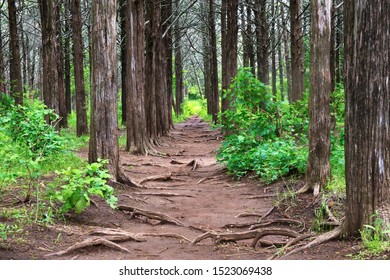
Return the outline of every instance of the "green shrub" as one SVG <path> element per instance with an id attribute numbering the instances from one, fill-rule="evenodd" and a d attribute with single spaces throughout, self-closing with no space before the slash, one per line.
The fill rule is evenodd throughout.
<path id="1" fill-rule="evenodd" d="M 101 161 L 86 165 L 85 168 L 79 169 L 74 169 L 68 168 L 56 173 L 60 175 L 61 180 L 63 183 L 60 191 L 55 192 L 54 198 L 63 204 L 61 205 L 60 212 L 64 213 L 73 210 L 78 214 L 84 211 L 86 207 L 90 207 L 91 195 L 96 195 L 102 197 L 110 206 L 114 208 L 117 201 L 117 198 L 113 195 L 114 189 L 107 185 L 107 181 L 110 177 L 110 176 L 104 166 L 106 165 L 108 161 Z"/>

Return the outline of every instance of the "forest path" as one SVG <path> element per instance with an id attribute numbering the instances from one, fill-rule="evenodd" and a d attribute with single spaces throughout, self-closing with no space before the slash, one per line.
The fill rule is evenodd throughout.
<path id="1" fill-rule="evenodd" d="M 121 150 L 121 165 L 126 174 L 141 186 L 136 188 L 124 186 L 116 187 L 119 202 L 117 210 L 113 210 L 103 201 L 96 199 L 96 203 L 79 215 L 73 215 L 63 224 L 56 224 L 53 228 L 36 231 L 36 241 L 33 247 L 38 248 L 33 251 L 30 258 L 110 260 L 124 259 L 145 260 L 143 259 L 157 260 L 164 259 L 168 260 L 243 259 L 266 259 L 276 253 L 275 246 L 252 248 L 253 235 L 247 239 L 233 242 L 216 242 L 210 237 L 194 244 L 190 243 L 206 232 L 222 234 L 239 233 L 249 231 L 251 225 L 259 221 L 259 216 L 263 216 L 262 221 L 265 228 L 282 228 L 302 233 L 310 231 L 310 225 L 313 218 L 313 195 L 308 195 L 297 198 L 290 204 L 274 207 L 275 202 L 281 197 L 287 182 L 281 181 L 266 187 L 257 179 L 244 178 L 240 181 L 235 181 L 215 159 L 216 151 L 220 146 L 222 136 L 220 131 L 211 129 L 209 125 L 198 117 L 191 117 L 185 123 L 177 124 L 171 134 L 162 139 L 162 146 L 156 149 L 165 156 L 135 156 Z M 322 245 L 313 250 L 293 255 L 293 259 L 339 259 L 352 249 L 351 243 L 337 242 Z M 112 238 L 121 248 L 109 248 L 118 245 L 110 244 L 80 248 L 59 256 L 52 254 L 86 240 L 99 242 L 99 239 L 91 239 L 91 232 L 100 232 L 104 231 L 104 238 Z M 261 238 L 262 242 L 287 242 L 285 237 L 274 235 Z M 129 241 L 128 232 L 132 236 L 145 242 Z M 241 227 L 225 227 L 232 224 L 245 224 Z M 286 219 L 294 222 L 279 222 Z M 278 223 L 269 223 L 278 219 Z"/>
<path id="2" fill-rule="evenodd" d="M 233 230 L 224 228 L 225 224 L 248 223 L 255 223 L 259 217 L 236 217 L 240 214 L 247 213 L 266 214 L 272 207 L 272 198 L 252 199 L 252 195 L 262 195 L 270 188 L 262 188 L 259 181 L 250 181 L 242 182 L 233 180 L 216 160 L 216 149 L 221 145 L 221 132 L 210 128 L 209 124 L 197 117 L 191 117 L 186 122 L 176 125 L 170 135 L 162 139 L 163 144 L 157 150 L 167 156 L 137 156 L 121 151 L 121 162 L 123 170 L 134 181 L 139 182 L 151 176 L 167 175 L 166 180 L 150 180 L 141 184 L 146 188 L 119 188 L 119 205 L 125 205 L 145 210 L 162 213 L 179 221 L 183 226 L 160 222 L 137 214 L 131 219 L 131 212 L 110 210 L 103 202 L 98 201 L 99 208 L 92 206 L 82 214 L 72 220 L 72 227 L 77 226 L 77 230 L 70 230 L 79 236 L 97 228 L 114 228 L 144 236 L 146 242 L 121 242 L 120 245 L 128 249 L 131 253 L 122 252 L 101 246 L 83 249 L 59 258 L 70 259 L 76 256 L 79 259 L 263 259 L 273 253 L 274 249 L 254 251 L 250 246 L 252 239 L 215 246 L 211 238 L 194 245 L 179 238 L 152 235 L 171 234 L 180 235 L 191 241 L 203 233 L 201 229 L 227 233 Z M 241 231 L 248 230 L 249 226 L 242 229 L 234 229 Z"/>

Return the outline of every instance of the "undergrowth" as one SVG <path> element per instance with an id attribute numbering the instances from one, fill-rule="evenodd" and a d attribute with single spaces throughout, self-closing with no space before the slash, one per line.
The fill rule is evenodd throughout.
<path id="1" fill-rule="evenodd" d="M 271 183 L 280 178 L 295 174 L 305 174 L 308 152 L 308 127 L 309 123 L 308 108 L 308 98 L 307 93 L 302 100 L 290 104 L 279 97 L 272 96 L 269 88 L 253 76 L 249 68 L 241 68 L 233 81 L 229 90 L 224 93 L 231 103 L 231 108 L 220 116 L 222 128 L 227 134 L 218 152 L 217 159 L 226 166 L 230 174 L 239 179 L 250 172 L 254 173 L 267 183 Z M 344 97 L 343 90 L 340 86 L 332 95 L 331 113 L 333 125 L 332 134 L 332 146 L 331 159 L 333 178 L 329 183 L 328 189 L 333 192 L 345 190 L 344 171 L 344 128 Z"/>
<path id="2" fill-rule="evenodd" d="M 197 99 L 193 100 L 189 99 L 186 99 L 182 105 L 182 109 L 183 113 L 180 115 L 176 115 L 174 111 L 173 112 L 173 122 L 176 123 L 184 122 L 184 121 L 193 116 L 196 115 L 202 118 L 204 121 L 211 122 L 211 116 L 207 114 L 207 101 L 204 99 Z"/>

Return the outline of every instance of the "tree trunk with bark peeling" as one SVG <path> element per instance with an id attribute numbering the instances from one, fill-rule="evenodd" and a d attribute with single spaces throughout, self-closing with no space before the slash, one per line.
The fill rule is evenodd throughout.
<path id="1" fill-rule="evenodd" d="M 119 174 L 119 155 L 118 134 L 117 95 L 117 74 L 116 51 L 116 1 L 94 0 L 92 7 L 92 52 L 91 61 L 92 65 L 91 94 L 91 120 L 89 150 L 89 163 L 95 162 L 99 159 L 108 159 L 109 163 L 108 168 L 113 180 L 117 181 Z"/>
<path id="2" fill-rule="evenodd" d="M 390 225 L 390 107 L 389 103 L 390 97 L 390 38 L 389 34 L 390 24 L 390 1 L 357 1 L 349 0 L 344 2 L 345 36 L 345 74 L 346 116 L 346 134 L 345 141 L 347 205 L 346 218 L 344 230 L 346 235 L 356 235 L 366 224 L 372 224 L 376 218 L 382 219 L 386 227 Z"/>
<path id="3" fill-rule="evenodd" d="M 312 190 L 316 196 L 322 187 L 326 186 L 330 175 L 330 131 L 331 127 L 330 116 L 330 94 L 331 88 L 330 65 L 330 46 L 331 24 L 331 14 L 332 0 L 313 0 L 311 4 L 312 10 L 311 24 L 310 71 L 309 119 L 309 153 L 306 174 L 306 184 L 303 190 Z"/>

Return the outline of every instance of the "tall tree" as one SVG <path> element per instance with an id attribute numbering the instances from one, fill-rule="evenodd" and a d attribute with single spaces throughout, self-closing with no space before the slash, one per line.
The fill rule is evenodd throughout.
<path id="1" fill-rule="evenodd" d="M 126 121 L 127 125 L 127 150 L 137 154 L 145 154 L 149 152 L 149 146 L 148 137 L 145 120 L 145 104 L 144 100 L 145 96 L 144 86 L 144 53 L 145 49 L 144 34 L 145 19 L 144 18 L 144 6 L 142 1 L 134 0 L 126 0 L 126 18 L 125 16 L 127 30 L 126 49 L 126 70 L 125 85 L 127 94 L 126 106 L 127 104 L 127 117 Z"/>
<path id="2" fill-rule="evenodd" d="M 9 45 L 10 49 L 10 69 L 11 93 L 15 101 L 15 104 L 23 105 L 23 88 L 22 84 L 21 63 L 20 50 L 18 34 L 17 20 L 16 5 L 15 0 L 8 0 L 8 9 L 9 23 L 10 41 Z"/>
<path id="3" fill-rule="evenodd" d="M 386 227 L 390 225 L 390 102 L 390 84 L 389 80 L 390 58 L 390 1 L 364 1 L 345 0 L 344 5 L 345 33 L 345 60 L 346 130 L 345 144 L 347 205 L 345 227 L 345 235 L 355 235 L 367 224 L 372 224 L 374 213 L 378 212 L 378 218 L 382 219 Z"/>
<path id="4" fill-rule="evenodd" d="M 331 128 L 330 117 L 330 95 L 331 89 L 330 66 L 330 47 L 331 25 L 331 14 L 332 0 L 314 0 L 311 2 L 312 14 L 311 20 L 310 51 L 310 84 L 309 107 L 309 153 L 307 166 L 305 187 L 300 191 L 312 190 L 315 196 L 319 193 L 321 188 L 326 185 L 330 176 L 330 132 Z"/>
<path id="5" fill-rule="evenodd" d="M 4 93 L 6 92 L 5 79 L 5 67 L 4 58 L 3 47 L 2 28 L 2 16 L 0 12 L 0 93 Z"/>
<path id="6" fill-rule="evenodd" d="M 183 75 L 183 71 L 182 50 L 181 41 L 182 35 L 179 16 L 179 10 L 177 9 L 176 17 L 177 17 L 175 24 L 175 32 L 174 30 L 175 38 L 174 42 L 175 66 L 175 76 L 176 80 L 175 89 L 176 96 L 175 111 L 177 116 L 183 113 L 182 109 L 182 105 L 184 101 L 184 94 Z M 175 6 L 179 8 L 179 0 L 175 0 Z"/>
<path id="7" fill-rule="evenodd" d="M 58 115 L 59 111 L 58 93 L 59 91 L 57 56 L 56 23 L 57 6 L 56 1 L 39 0 L 41 18 L 42 36 L 42 45 L 43 59 L 42 63 L 43 69 L 42 76 L 43 96 L 44 102 L 48 108 L 53 109 Z"/>
<path id="8" fill-rule="evenodd" d="M 304 55 L 303 38 L 302 23 L 301 0 L 290 0 L 290 16 L 291 30 L 290 34 L 291 44 L 291 61 L 292 59 L 291 68 L 291 93 L 289 96 L 289 101 L 293 102 L 302 98 L 304 90 Z"/>
<path id="9" fill-rule="evenodd" d="M 64 64 L 65 78 L 64 76 L 65 88 L 66 108 L 67 114 L 70 114 L 72 110 L 71 93 L 71 55 L 70 51 L 71 47 L 70 48 L 71 28 L 71 0 L 65 0 L 65 6 L 64 10 L 65 14 L 65 25 L 64 30 L 65 34 L 64 45 Z"/>
<path id="10" fill-rule="evenodd" d="M 209 7 L 208 12 L 209 10 L 208 22 L 209 32 L 208 32 L 210 39 L 210 76 L 210 98 L 212 99 L 211 106 L 212 121 L 216 123 L 218 122 L 219 106 L 219 97 L 218 74 L 217 39 L 215 23 L 215 0 L 209 0 Z"/>
<path id="11" fill-rule="evenodd" d="M 58 97 L 59 117 L 60 115 L 59 128 L 63 128 L 68 126 L 67 115 L 66 99 L 65 88 L 64 61 L 63 44 L 62 42 L 63 40 L 61 10 L 62 10 L 63 2 L 62 0 L 57 0 L 56 23 L 57 45 L 57 60 L 58 82 L 58 94 L 57 92 Z"/>
<path id="12" fill-rule="evenodd" d="M 269 73 L 268 52 L 269 47 L 268 36 L 268 22 L 267 17 L 266 6 L 267 0 L 256 0 L 255 19 L 256 27 L 257 57 L 257 76 L 260 81 L 265 84 L 269 84 Z"/>
<path id="13" fill-rule="evenodd" d="M 91 94 L 91 120 L 90 131 L 89 154 L 89 162 L 95 162 L 99 159 L 108 159 L 109 163 L 108 168 L 113 180 L 117 181 L 120 175 L 119 162 L 118 128 L 117 101 L 117 80 L 116 45 L 116 0 L 109 1 L 103 0 L 94 0 L 92 4 L 92 46 L 91 61 L 92 65 Z"/>
<path id="14" fill-rule="evenodd" d="M 121 110 L 122 116 L 122 124 L 125 124 L 127 120 L 127 106 L 126 102 L 127 96 L 126 81 L 127 75 L 126 70 L 127 72 L 127 60 L 126 56 L 127 50 L 126 42 L 127 38 L 127 28 L 126 24 L 127 8 L 127 0 L 119 0 L 119 10 L 120 32 L 120 51 L 121 73 L 121 104 L 122 112 Z"/>
<path id="15" fill-rule="evenodd" d="M 84 83 L 84 71 L 83 48 L 82 32 L 81 9 L 80 0 L 72 0 L 72 27 L 73 49 L 73 56 L 74 74 L 75 84 L 76 106 L 76 131 L 78 136 L 84 135 L 88 133 L 87 115 L 85 86 Z"/>
<path id="16" fill-rule="evenodd" d="M 222 42 L 222 90 L 225 91 L 229 89 L 233 78 L 237 75 L 237 51 L 238 29 L 238 0 L 222 0 L 221 20 Z M 222 99 L 222 112 L 227 111 L 230 107 L 230 102 L 227 97 L 223 96 Z"/>

